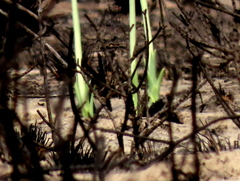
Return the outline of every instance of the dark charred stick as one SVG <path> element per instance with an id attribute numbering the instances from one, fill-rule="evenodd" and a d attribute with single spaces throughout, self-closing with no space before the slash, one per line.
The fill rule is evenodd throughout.
<path id="1" fill-rule="evenodd" d="M 201 60 L 201 55 L 195 56 L 191 50 L 192 49 L 188 46 L 189 51 L 190 51 L 193 56 L 192 61 L 192 90 L 191 103 L 191 107 L 192 125 L 192 131 L 193 133 L 191 137 L 191 141 L 193 145 L 194 159 L 195 172 L 194 175 L 194 180 L 199 180 L 199 177 L 200 165 L 197 153 L 196 135 L 197 129 L 197 121 L 196 110 L 197 112 L 196 105 L 197 85 L 198 83 L 198 67 Z"/>
<path id="2" fill-rule="evenodd" d="M 218 90 L 217 89 L 214 85 L 214 84 L 212 80 L 208 74 L 207 74 L 206 70 L 203 65 L 202 66 L 200 62 L 200 66 L 199 64 L 201 70 L 206 78 L 208 82 L 211 86 L 219 102 L 220 102 L 223 107 L 225 111 L 230 117 L 232 116 L 236 116 L 235 112 L 232 109 L 226 102 L 222 97 Z M 236 118 L 235 118 L 233 119 L 232 119 L 235 124 L 239 129 L 240 127 L 240 120 Z"/>

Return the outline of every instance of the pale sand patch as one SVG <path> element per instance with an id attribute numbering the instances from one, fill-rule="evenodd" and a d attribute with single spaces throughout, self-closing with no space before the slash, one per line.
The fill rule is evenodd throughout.
<path id="1" fill-rule="evenodd" d="M 212 181 L 219 180 L 239 180 L 240 168 L 239 161 L 240 163 L 240 150 L 234 150 L 232 151 L 225 151 L 218 154 L 214 153 L 199 153 L 200 165 L 200 180 L 208 180 Z M 110 174 L 106 176 L 106 181 L 112 181 L 110 180 L 119 181 L 159 181 L 172 180 L 171 168 L 171 164 L 167 162 L 163 162 L 159 163 L 156 163 L 146 168 L 135 171 L 123 172 L 114 171 L 110 173 Z M 193 155 L 176 155 L 176 168 L 180 169 L 186 174 L 191 174 L 194 172 Z"/>

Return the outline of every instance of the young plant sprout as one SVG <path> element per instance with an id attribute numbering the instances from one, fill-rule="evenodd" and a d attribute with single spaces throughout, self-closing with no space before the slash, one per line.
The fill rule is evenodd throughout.
<path id="1" fill-rule="evenodd" d="M 147 93 L 149 97 L 148 107 L 149 106 L 150 107 L 154 103 L 158 101 L 159 101 L 161 84 L 163 77 L 164 73 L 164 69 L 163 68 L 157 76 L 156 65 L 156 51 L 153 46 L 153 42 L 148 45 L 148 50 L 149 54 L 148 59 L 147 76 L 148 84 Z M 136 43 L 136 25 L 135 27 L 136 21 L 135 0 L 129 0 L 129 20 L 131 29 L 130 34 L 130 58 L 133 54 Z M 149 42 L 152 38 L 151 30 L 150 21 L 147 3 L 147 0 L 140 0 L 142 10 L 143 14 L 143 18 L 145 37 Z M 131 73 L 133 73 L 136 68 L 137 63 L 135 59 L 131 64 Z M 135 86 L 139 85 L 138 84 L 138 76 L 136 72 L 135 74 L 132 81 Z M 133 100 L 135 108 L 137 107 L 137 103 L 138 99 L 137 94 L 133 94 Z"/>
<path id="2" fill-rule="evenodd" d="M 147 72 L 148 88 L 147 88 L 149 99 L 148 105 L 149 107 L 153 104 L 158 101 L 160 97 L 160 93 L 161 83 L 163 78 L 164 72 L 164 68 L 162 69 L 158 75 L 157 76 L 156 65 L 156 49 L 154 49 L 153 44 L 154 43 L 150 43 L 148 47 L 148 52 L 149 52 Z M 143 18 L 144 26 L 145 37 L 147 37 L 147 40 L 150 41 L 152 40 L 151 28 L 149 14 L 147 2 L 147 0 L 140 0 L 142 10 L 143 14 Z"/>
<path id="3" fill-rule="evenodd" d="M 129 25 L 131 29 L 130 32 L 129 40 L 129 44 L 130 50 L 129 49 L 130 55 L 130 59 L 133 55 L 136 43 L 136 15 L 135 0 L 129 0 Z M 133 76 L 132 81 L 133 85 L 137 87 L 138 85 L 138 76 L 137 71 Z M 137 64 L 137 60 L 135 59 L 134 59 L 131 64 L 131 75 L 133 74 L 135 69 L 136 69 Z M 136 109 L 138 102 L 138 96 L 136 92 L 134 95 L 133 93 L 133 100 L 134 106 Z"/>
<path id="4" fill-rule="evenodd" d="M 74 89 L 75 91 L 76 97 L 78 104 L 79 107 L 81 107 L 81 112 L 83 117 L 86 118 L 92 117 L 94 113 L 93 96 L 93 94 L 89 92 L 89 88 L 82 75 L 83 74 L 77 73 L 76 76 L 76 81 L 74 85 Z M 80 71 L 79 65 L 80 67 L 82 63 L 82 52 L 81 37 L 80 20 L 79 16 L 77 0 L 73 0 L 71 1 L 72 7 L 73 29 L 74 31 L 74 41 L 75 55 L 75 59 L 77 66 L 77 71 Z"/>

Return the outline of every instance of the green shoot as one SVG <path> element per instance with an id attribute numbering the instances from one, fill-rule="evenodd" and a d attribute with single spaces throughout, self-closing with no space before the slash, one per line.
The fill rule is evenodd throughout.
<path id="1" fill-rule="evenodd" d="M 129 25 L 131 29 L 130 34 L 129 40 L 130 46 L 129 44 L 130 50 L 130 58 L 132 57 L 135 49 L 136 41 L 136 13 L 135 4 L 135 0 L 129 0 Z M 136 68 L 137 62 L 137 60 L 136 59 L 132 61 L 131 66 L 131 76 Z M 139 74 L 135 73 L 132 80 L 133 83 L 137 88 L 138 84 L 138 75 Z M 134 95 L 133 93 L 133 100 L 134 106 L 136 109 L 138 102 L 138 96 L 136 92 Z"/>
<path id="2" fill-rule="evenodd" d="M 78 106 L 81 107 L 81 111 L 82 115 L 84 118 L 88 118 L 93 116 L 93 112 L 94 108 L 93 103 L 93 96 L 92 92 L 90 95 L 89 90 L 89 88 L 85 81 L 84 80 L 83 76 L 79 73 L 76 76 L 76 81 L 74 85 L 76 96 L 78 102 Z M 74 40 L 75 56 L 76 64 L 80 66 L 81 66 L 82 62 L 82 50 L 81 37 L 80 20 L 79 16 L 77 0 L 73 0 L 71 1 L 72 5 L 72 14 L 73 20 Z M 80 71 L 80 69 L 77 65 L 77 71 Z"/>
<path id="3" fill-rule="evenodd" d="M 148 83 L 148 95 L 150 99 L 148 105 L 149 103 L 149 107 L 154 103 L 159 100 L 160 94 L 161 83 L 163 78 L 164 73 L 164 69 L 161 70 L 158 76 L 157 77 L 156 68 L 156 51 L 153 46 L 153 43 L 150 43 L 148 47 L 149 54 L 148 61 L 148 71 L 147 75 Z M 141 4 L 142 12 L 146 12 L 143 15 L 144 24 L 144 28 L 145 34 L 148 40 L 152 40 L 152 36 L 151 29 L 149 14 L 147 2 L 147 0 L 140 0 Z M 146 22 L 145 20 L 146 17 Z"/>

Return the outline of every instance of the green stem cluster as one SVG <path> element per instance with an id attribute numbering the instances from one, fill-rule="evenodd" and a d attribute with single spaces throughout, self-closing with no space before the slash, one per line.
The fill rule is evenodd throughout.
<path id="1" fill-rule="evenodd" d="M 78 102 L 78 105 L 81 109 L 82 116 L 86 118 L 93 117 L 94 112 L 93 95 L 93 94 L 89 92 L 89 88 L 83 77 L 80 73 L 76 73 L 76 81 L 74 85 L 75 95 L 76 93 L 76 98 Z M 78 7 L 77 0 L 72 0 L 72 14 L 73 22 L 74 38 L 75 58 L 75 59 L 77 66 L 77 72 L 81 71 L 79 67 L 80 66 L 82 65 L 82 57 L 83 51 L 82 53 L 81 34 L 80 21 Z"/>
<path id="2" fill-rule="evenodd" d="M 164 74 L 164 69 L 161 70 L 157 76 L 156 63 L 156 49 L 154 49 L 153 44 L 154 43 L 150 43 L 147 48 L 148 48 L 148 55 L 147 59 L 148 61 L 147 74 L 148 86 L 147 91 L 149 98 L 148 106 L 150 107 L 152 104 L 159 100 L 160 96 L 160 92 L 161 84 Z M 130 56 L 132 56 L 136 43 L 136 25 L 135 27 L 136 21 L 135 4 L 135 0 L 130 0 L 129 17 L 130 27 L 132 27 L 130 34 Z M 148 42 L 152 40 L 152 35 L 150 21 L 148 7 L 147 0 L 140 0 L 143 14 L 143 18 L 144 30 L 146 39 Z M 138 78 L 136 73 L 133 78 L 133 83 L 136 87 L 138 84 Z M 134 60 L 131 65 L 131 74 L 136 68 L 136 60 Z M 136 109 L 137 103 L 137 97 L 133 94 L 133 99 L 135 107 Z"/>

